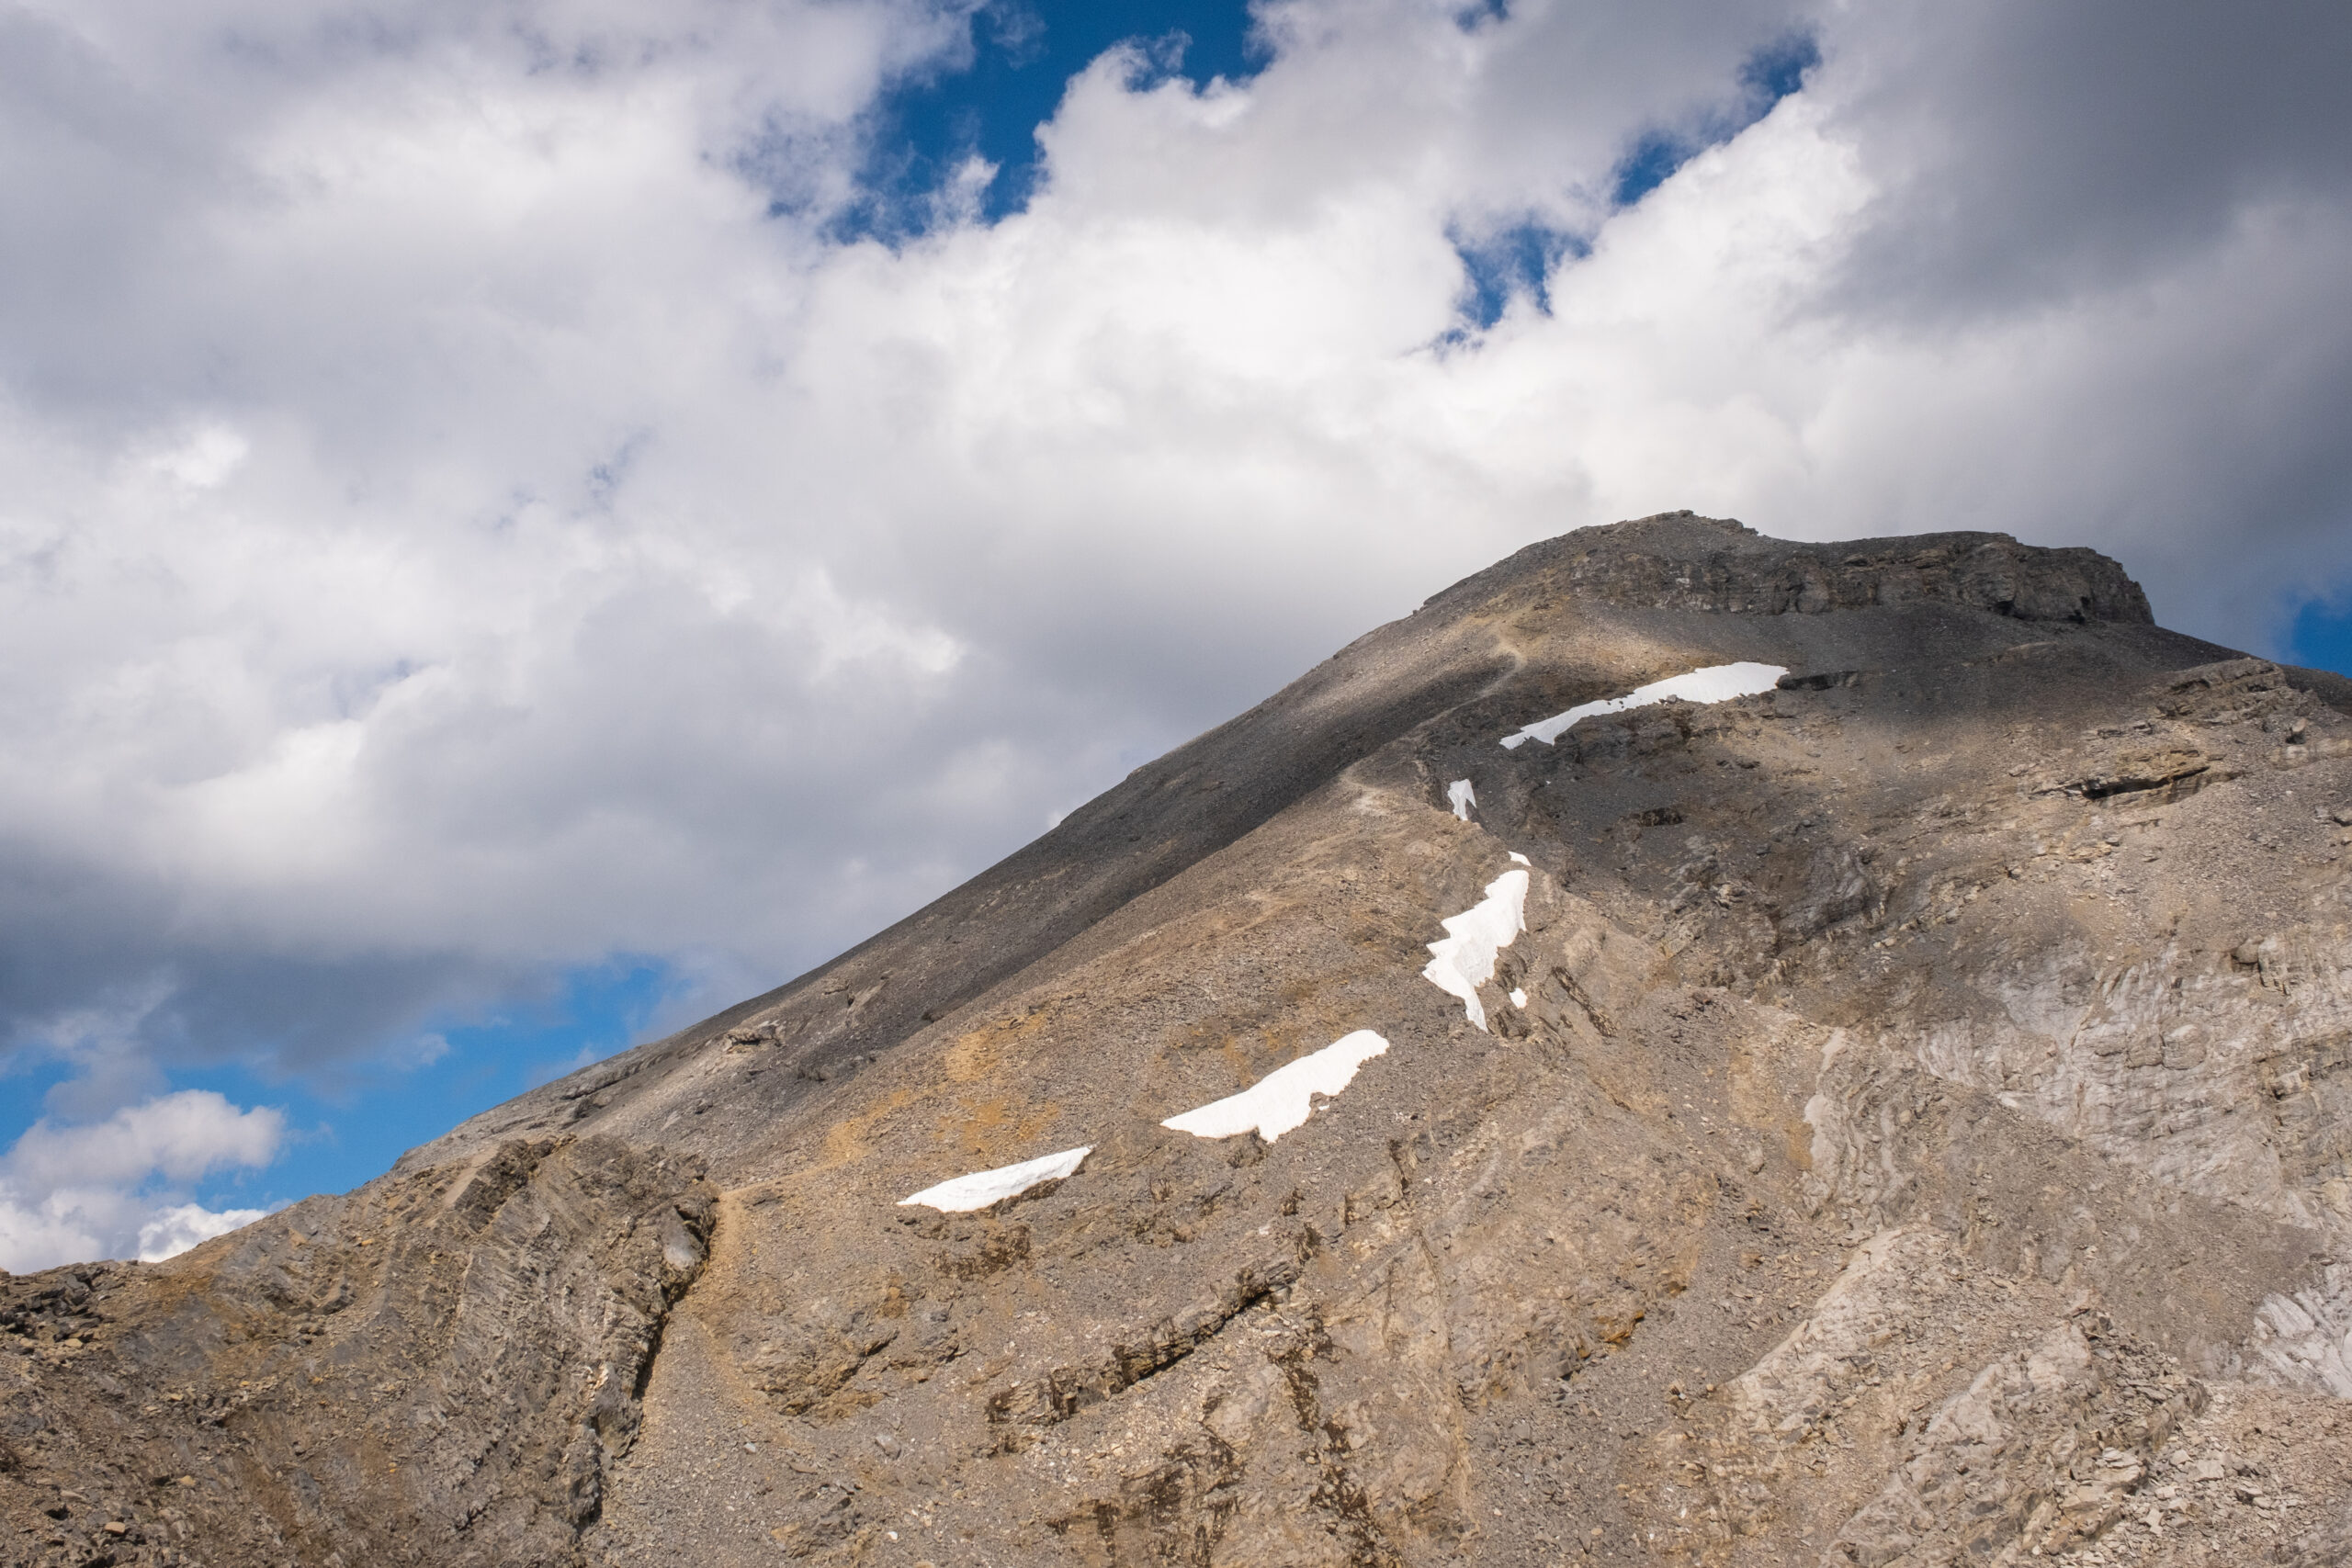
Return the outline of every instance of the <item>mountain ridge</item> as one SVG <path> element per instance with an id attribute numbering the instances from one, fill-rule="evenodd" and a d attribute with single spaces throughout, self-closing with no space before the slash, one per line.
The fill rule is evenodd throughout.
<path id="1" fill-rule="evenodd" d="M 1639 592 L 1654 601 L 1681 600 L 1669 607 L 1721 608 L 1724 598 L 1765 588 L 1746 586 L 1724 567 L 1743 556 L 1801 564 L 1794 584 L 1776 584 L 1781 604 L 1760 614 L 1816 613 L 1841 602 L 1826 592 L 1809 613 L 1800 604 L 1807 581 L 1820 585 L 1826 570 L 1858 555 L 1868 564 L 1909 564 L 1923 557 L 1996 558 L 1996 570 L 1932 579 L 1920 597 L 1936 598 L 1935 588 L 1954 590 L 1961 604 L 1973 595 L 1998 605 L 1999 569 L 2024 559 L 2057 563 L 2064 579 L 2048 604 L 1996 612 L 2029 620 L 2057 615 L 2154 624 L 2144 595 L 2115 564 L 2087 549 L 2048 550 L 2020 545 L 2007 535 L 1962 532 L 1816 545 L 1790 545 L 1767 538 L 1734 522 L 1681 512 L 1579 530 L 1534 544 L 1431 596 L 1410 616 L 1367 633 L 1264 702 L 1134 771 L 1126 780 L 1071 813 L 1060 825 L 930 905 L 806 974 L 623 1056 L 691 1050 L 802 987 L 819 983 L 892 940 L 958 916 L 953 902 L 1020 870 L 1071 838 L 1081 840 L 1074 853 L 1094 847 L 1081 836 L 1104 817 L 1125 818 L 1113 808 L 1155 783 L 1164 788 L 1216 761 L 1195 756 L 1223 735 L 1245 732 L 1254 720 L 1288 716 L 1286 703 L 1295 694 L 1318 694 L 1329 671 L 1363 651 L 1381 651 L 1382 638 L 1430 629 L 1417 625 L 1426 614 L 1475 599 L 1492 586 L 1562 564 L 1581 541 L 1663 546 L 1663 553 L 1628 552 L 1635 570 L 1603 587 L 1602 596 Z M 1436 691 L 1422 687 L 1385 705 L 1396 716 L 1423 716 L 1441 695 L 1510 676 L 1515 669 L 1500 657 L 1450 671 L 1452 681 Z M 570 1096 L 585 1085 L 608 1086 L 608 1064 L 597 1064 L 507 1103 L 516 1107 L 539 1095 Z M 1158 883 L 1148 881 L 1106 893 L 1100 902 L 1080 906 L 1096 919 Z M 1675 579 L 1690 566 L 1714 566 L 1718 581 L 1696 592 L 1675 592 Z M 1600 677 L 1591 682 L 1595 695 L 1672 671 L 1660 668 L 1648 674 Z M 403 1166 L 427 1154 L 438 1158 L 473 1121 L 403 1157 Z M 1296 796 L 1277 785 L 1264 809 L 1246 818 L 1243 832 Z M 1346 724 L 1335 751 L 1368 730 L 1394 739 L 1374 720 L 1368 725 Z M 905 1029 L 904 1011 L 886 1015 L 876 1033 Z M 2214 658 L 2228 658 L 2233 650 L 2199 642 L 2195 648 Z M 513 1128 L 513 1121 L 491 1121 L 482 1125 Z M 1210 842 L 1206 853 L 1240 834 Z M 508 1110 L 503 1106 L 484 1115 L 496 1119 Z"/>
<path id="2" fill-rule="evenodd" d="M 1143 768 L 963 887 L 787 985 L 471 1119 L 350 1195 L 316 1198 L 160 1266 L 98 1265 L 0 1282 L 22 1381 L 0 1415 L 0 1496 L 22 1562 L 717 1562 L 1708 1563 L 2335 1561 L 2352 1549 L 2351 969 L 2352 726 L 2321 679 L 2164 630 L 2115 562 L 1984 534 L 1798 545 L 1675 513 L 1533 545 L 1358 640 L 1271 698 Z M 1353 1072 L 1279 1136 L 1198 1136 L 1167 1124 L 1351 1040 Z M 1692 670 L 1737 662 L 1790 671 L 1760 693 L 1595 715 L 1545 743 L 1499 744 L 1530 722 Z M 1085 1147 L 1070 1173 L 967 1213 L 904 1202 L 958 1177 Z M 1432 944 L 1505 890 L 1512 899 L 1466 1001 L 1423 976 Z"/>

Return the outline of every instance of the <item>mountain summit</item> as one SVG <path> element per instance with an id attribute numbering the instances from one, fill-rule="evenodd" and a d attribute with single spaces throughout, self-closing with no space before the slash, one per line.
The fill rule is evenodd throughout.
<path id="1" fill-rule="evenodd" d="M 0 1413 L 7 1562 L 87 1564 L 1562 1564 L 2338 1563 L 2352 1555 L 2352 684 L 2167 633 L 2114 561 L 1980 533 L 1804 545 L 1677 513 L 1536 544 L 1361 639 L 1262 705 L 1147 766 L 1001 864 L 808 976 L 474 1118 L 348 1196 L 315 1198 L 162 1265 L 97 1264 L 6 1280 L 0 1306 L 15 1371 Z"/>

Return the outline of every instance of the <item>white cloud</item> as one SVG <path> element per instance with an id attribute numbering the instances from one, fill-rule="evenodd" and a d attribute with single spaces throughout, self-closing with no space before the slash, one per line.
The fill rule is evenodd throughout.
<path id="1" fill-rule="evenodd" d="M 62 1127 L 44 1119 L 24 1133 L 6 1157 L 8 1179 L 30 1192 L 51 1192 L 78 1184 L 104 1187 L 132 1186 L 155 1174 L 175 1183 L 188 1182 L 222 1165 L 263 1166 L 274 1157 L 283 1129 L 283 1116 L 270 1109 L 241 1111 L 213 1090 L 183 1090 L 119 1110 L 102 1123 Z"/>
<path id="2" fill-rule="evenodd" d="M 205 490 L 216 487 L 232 476 L 250 453 L 250 446 L 243 436 L 225 426 L 212 425 L 198 431 L 154 459 L 157 471 L 190 489 Z"/>
<path id="3" fill-rule="evenodd" d="M 161 1210 L 139 1229 L 137 1258 L 141 1262 L 159 1262 L 266 1216 L 267 1211 L 257 1209 L 232 1209 L 217 1212 L 188 1202 Z"/>
<path id="4" fill-rule="evenodd" d="M 260 1168 L 276 1157 L 284 1131 L 282 1113 L 268 1108 L 241 1110 L 213 1091 L 182 1090 L 118 1110 L 102 1122 L 62 1126 L 45 1116 L 25 1132 L 0 1163 L 0 1268 L 18 1272 L 93 1258 L 133 1256 L 153 1262 L 262 1216 L 259 1209 L 210 1210 L 186 1199 L 189 1185 L 223 1168 Z"/>
<path id="5" fill-rule="evenodd" d="M 2061 28 L 2030 8 L 1525 5 L 1469 28 L 1421 0 L 1266 6 L 1273 62 L 1249 84 L 1198 92 L 1107 58 L 1078 79 L 1043 138 L 1046 176 L 1029 211 L 989 228 L 952 192 L 938 228 L 897 248 L 833 238 L 877 90 L 965 47 L 961 10 L 906 4 L 393 6 L 356 29 L 342 5 L 20 6 L 0 23 L 0 939 L 24 956 L 0 1005 L 17 1042 L 85 1068 L 70 1111 L 95 1119 L 164 1087 L 161 1068 L 234 1052 L 300 1071 L 390 1049 L 424 1011 L 618 950 L 673 956 L 719 1002 L 823 956 L 1016 844 L 1043 815 L 1253 700 L 1361 631 L 1535 536 L 1681 504 L 1811 537 L 1974 525 L 2118 552 L 2184 628 L 2255 644 L 2293 593 L 2340 585 L 2352 471 L 2336 427 L 2352 366 L 2352 208 L 2334 163 L 2344 116 L 2307 81 L 2346 24 L 2335 11 L 2216 21 L 2098 4 Z M 1808 88 L 1622 212 L 1608 202 L 1617 160 L 1645 132 L 1727 126 L 1753 108 L 1741 61 L 1807 24 L 1824 54 Z M 1487 331 L 1452 340 L 1467 281 L 1453 243 L 1533 219 L 1584 242 Z M 115 1006 L 111 1044 L 60 1023 Z"/>

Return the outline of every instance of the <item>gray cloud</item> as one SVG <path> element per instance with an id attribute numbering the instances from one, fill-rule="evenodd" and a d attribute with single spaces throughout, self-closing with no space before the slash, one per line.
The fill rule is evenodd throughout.
<path id="1" fill-rule="evenodd" d="M 2278 0 L 2222 9 L 2178 0 L 2152 5 L 2105 3 L 2052 7 L 2002 1 L 1961 8 L 1906 3 L 1861 7 L 1836 28 L 1833 67 L 1867 164 L 1886 187 L 1888 210 L 1860 238 L 1851 272 L 1839 280 L 1849 299 L 1883 293 L 1906 319 L 1966 320 L 1990 307 L 2013 309 L 2159 281 L 2188 254 L 2226 243 L 2251 212 L 2315 206 L 2338 211 L 2352 190 L 2352 123 L 2344 111 L 2337 62 L 2352 49 L 2352 13 L 2314 0 Z"/>

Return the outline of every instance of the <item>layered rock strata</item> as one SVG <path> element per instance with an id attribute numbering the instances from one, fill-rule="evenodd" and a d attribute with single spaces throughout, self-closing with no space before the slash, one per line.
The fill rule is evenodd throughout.
<path id="1" fill-rule="evenodd" d="M 2352 1541 L 2352 701 L 2338 683 L 2165 632 L 2114 562 L 1978 534 L 1804 546 L 1676 513 L 1536 545 L 1356 643 L 1264 705 L 1145 768 L 1000 866 L 800 981 L 475 1118 L 347 1198 L 314 1200 L 165 1264 L 60 1270 L 5 1282 L 0 1481 L 14 1562 L 1079 1564 L 2337 1562 Z M 1279 1136 L 1202 1137 L 1165 1125 L 1363 1030 L 1385 1043 Z M 1694 670 L 1738 662 L 1789 671 L 1760 694 L 1593 716 L 1545 743 L 1499 744 L 1533 721 Z M 1524 884 L 1464 998 L 1425 978 L 1432 946 L 1515 871 Z M 970 1213 L 900 1204 L 951 1178 L 1086 1148 L 1072 1172 Z"/>

